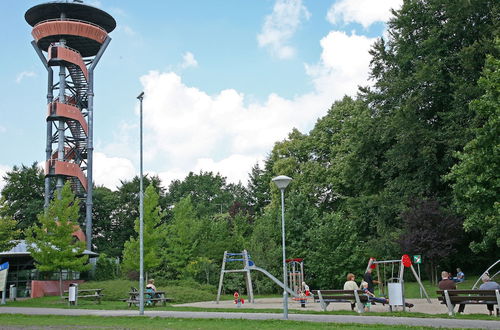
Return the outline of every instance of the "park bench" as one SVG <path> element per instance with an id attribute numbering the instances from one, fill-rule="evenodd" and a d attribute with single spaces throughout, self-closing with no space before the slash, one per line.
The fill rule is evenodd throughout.
<path id="1" fill-rule="evenodd" d="M 453 317 L 454 313 L 454 306 L 458 304 L 459 305 L 484 305 L 491 304 L 497 306 L 496 311 L 496 315 L 499 316 L 500 299 L 500 295 L 499 290 L 437 290 L 438 299 L 442 304 L 446 304 L 448 308 L 448 314 Z"/>
<path id="2" fill-rule="evenodd" d="M 77 296 L 77 300 L 82 299 L 89 299 L 93 300 L 98 304 L 102 303 L 101 302 L 101 298 L 104 296 L 101 292 L 104 290 L 102 289 L 80 289 L 76 292 L 78 292 Z M 67 299 L 70 305 L 71 303 L 69 300 L 69 291 L 67 290 L 63 292 L 68 296 L 63 297 L 66 301 Z"/>
<path id="3" fill-rule="evenodd" d="M 357 307 L 358 313 L 364 313 L 364 304 L 368 302 L 368 297 L 363 294 L 362 290 L 310 290 L 314 297 L 314 302 L 320 303 L 321 306 L 324 312 L 330 303 L 350 303 L 353 310 L 354 310 L 354 303 Z"/>
<path id="4" fill-rule="evenodd" d="M 151 302 L 151 306 L 156 306 L 157 303 L 161 303 L 163 307 L 168 302 L 173 301 L 173 299 L 165 297 L 165 291 L 156 291 L 151 298 L 151 293 L 144 291 L 144 303 Z M 129 297 L 121 300 L 127 303 L 129 308 L 133 305 L 138 306 L 140 302 L 139 297 L 140 293 L 136 288 L 132 287 L 129 293 Z"/>

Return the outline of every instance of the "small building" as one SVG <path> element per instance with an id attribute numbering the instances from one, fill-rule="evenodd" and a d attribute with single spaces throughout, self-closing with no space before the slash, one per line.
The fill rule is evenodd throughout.
<path id="1" fill-rule="evenodd" d="M 15 285 L 17 289 L 17 297 L 29 297 L 34 298 L 46 295 L 59 295 L 59 272 L 50 273 L 46 272 L 42 273 L 35 268 L 34 261 L 27 248 L 27 244 L 25 240 L 21 240 L 10 251 L 0 252 L 0 264 L 9 262 L 9 268 L 7 280 L 7 290 L 11 285 Z M 80 282 L 84 282 L 84 279 L 79 272 L 67 271 L 62 271 L 62 278 L 66 290 L 69 283 Z M 95 258 L 99 254 L 86 250 L 82 253 L 90 258 Z"/>

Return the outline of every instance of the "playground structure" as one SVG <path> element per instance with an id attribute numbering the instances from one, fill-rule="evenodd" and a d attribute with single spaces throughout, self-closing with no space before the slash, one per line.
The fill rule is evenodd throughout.
<path id="1" fill-rule="evenodd" d="M 288 283 L 292 291 L 299 293 L 303 291 L 302 283 L 304 282 L 304 266 L 302 258 L 296 258 L 292 259 L 288 259 L 286 260 L 288 271 Z"/>
<path id="2" fill-rule="evenodd" d="M 102 10 L 76 0 L 45 3 L 34 6 L 25 13 L 26 22 L 33 27 L 32 34 L 34 39 L 31 43 L 48 72 L 47 93 L 45 188 L 45 207 L 47 207 L 56 189 L 59 195 L 66 179 L 70 181 L 74 193 L 80 198 L 86 200 L 86 231 L 87 249 L 91 250 L 92 225 L 93 165 L 93 126 L 94 70 L 111 39 L 108 34 L 116 28 L 116 22 L 112 16 Z M 54 81 L 54 70 L 57 66 L 58 70 L 58 81 Z"/>
<path id="3" fill-rule="evenodd" d="M 377 280 L 381 283 L 380 288 L 382 292 L 382 296 L 388 294 L 390 308 L 400 306 L 405 310 L 404 285 L 404 272 L 405 268 L 410 268 L 413 274 L 426 298 L 428 303 L 431 304 L 431 301 L 421 281 L 419 276 L 414 268 L 408 255 L 403 255 L 401 259 L 391 260 L 386 260 L 378 261 L 374 258 L 370 258 L 365 273 L 370 269 L 377 269 Z M 391 276 L 388 281 L 385 278 L 385 265 L 391 265 Z M 380 271 L 380 265 L 383 265 L 384 269 Z M 388 292 L 385 289 L 385 284 L 387 284 Z M 395 274 L 395 267 L 397 267 L 397 274 Z M 383 274 L 384 279 L 380 278 Z"/>
<path id="4" fill-rule="evenodd" d="M 249 302 L 254 303 L 254 298 L 251 274 L 251 270 L 259 271 L 268 277 L 279 286 L 285 290 L 291 295 L 298 299 L 304 277 L 303 268 L 303 259 L 287 259 L 288 270 L 288 274 L 292 288 L 286 286 L 274 276 L 262 268 L 257 267 L 246 250 L 243 251 L 238 253 L 229 253 L 225 250 L 224 254 L 221 269 L 216 303 L 219 304 L 220 298 L 222 291 L 224 275 L 227 273 L 245 273 L 246 288 Z M 226 269 L 226 262 L 243 262 L 243 268 L 239 269 Z"/>
<path id="5" fill-rule="evenodd" d="M 494 274 L 490 274 L 489 272 L 494 269 L 498 264 L 500 267 L 500 259 L 499 259 L 491 265 L 486 271 L 482 273 L 474 284 L 472 288 L 472 290 L 477 289 L 478 285 L 480 282 L 483 275 L 488 274 L 491 280 L 493 280 L 496 276 L 500 274 L 500 269 L 495 272 Z"/>

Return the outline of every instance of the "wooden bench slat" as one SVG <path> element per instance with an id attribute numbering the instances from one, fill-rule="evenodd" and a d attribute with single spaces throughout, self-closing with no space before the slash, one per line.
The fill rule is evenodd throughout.
<path id="1" fill-rule="evenodd" d="M 472 294 L 476 295 L 483 294 L 488 294 L 495 295 L 495 290 L 447 290 L 449 294 Z M 437 290 L 436 293 L 443 295 L 445 290 Z"/>
<path id="2" fill-rule="evenodd" d="M 500 305 L 500 295 L 497 290 L 437 290 L 438 298 L 437 298 L 442 304 L 446 304 L 448 308 L 448 314 L 452 317 L 455 313 L 453 309 L 455 305 L 460 305 L 462 310 L 467 305 Z"/>
<path id="3" fill-rule="evenodd" d="M 494 301 L 496 304 L 496 296 L 451 296 L 450 294 L 450 301 L 452 302 L 471 301 Z M 438 297 L 438 300 L 445 300 L 445 298 L 443 297 Z"/>

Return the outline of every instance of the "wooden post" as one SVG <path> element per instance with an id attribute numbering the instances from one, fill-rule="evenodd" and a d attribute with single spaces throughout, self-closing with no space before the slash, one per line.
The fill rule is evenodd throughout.
<path id="1" fill-rule="evenodd" d="M 416 279 L 420 286 L 420 287 L 424 293 L 429 304 L 431 301 L 420 279 L 418 275 L 413 266 L 412 264 L 410 267 Z"/>
<path id="2" fill-rule="evenodd" d="M 449 290 L 444 290 L 445 297 L 447 306 L 449 311 L 448 314 L 451 316 L 455 315 L 454 314 L 453 305 L 451 303 L 450 297 L 448 291 Z"/>

